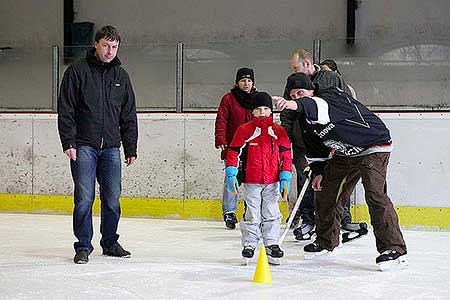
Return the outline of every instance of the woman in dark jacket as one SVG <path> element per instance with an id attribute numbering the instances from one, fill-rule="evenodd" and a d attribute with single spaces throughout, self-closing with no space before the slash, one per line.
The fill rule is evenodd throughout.
<path id="1" fill-rule="evenodd" d="M 251 101 L 251 96 L 257 92 L 254 86 L 254 73 L 252 69 L 248 68 L 240 68 L 236 74 L 235 85 L 230 92 L 224 95 L 220 103 L 217 114 L 215 125 L 215 147 L 221 149 L 221 159 L 225 160 L 228 146 L 231 142 L 234 134 L 239 126 L 252 120 Z M 237 206 L 237 196 L 228 191 L 224 183 L 222 202 L 222 209 L 225 223 L 228 228 L 233 229 L 236 227 L 237 219 L 235 213 Z"/>

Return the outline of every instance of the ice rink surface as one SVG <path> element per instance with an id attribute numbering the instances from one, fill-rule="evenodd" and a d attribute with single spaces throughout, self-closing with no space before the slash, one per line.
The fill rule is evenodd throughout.
<path id="1" fill-rule="evenodd" d="M 119 229 L 121 243 L 133 256 L 125 259 L 102 256 L 99 244 L 99 218 L 94 218 L 95 232 L 93 244 L 95 248 L 87 265 L 75 265 L 72 260 L 74 255 L 72 247 L 74 240 L 71 225 L 71 216 L 26 214 L 0 214 L 0 299 L 209 299 L 245 300 L 250 299 L 280 299 L 284 300 L 297 299 L 347 299 L 410 299 L 424 300 L 431 299 L 450 299 L 450 232 L 403 230 L 407 244 L 409 267 L 403 270 L 384 272 L 378 271 L 374 261 L 377 255 L 372 231 L 364 238 L 345 245 L 330 256 L 306 261 L 303 257 L 302 244 L 294 241 L 293 234 L 289 233 L 282 248 L 286 252 L 281 266 L 269 266 L 274 284 L 266 285 L 251 283 L 257 262 L 247 266 L 242 265 L 239 230 L 226 230 L 222 222 L 126 218 L 122 218 Z"/>

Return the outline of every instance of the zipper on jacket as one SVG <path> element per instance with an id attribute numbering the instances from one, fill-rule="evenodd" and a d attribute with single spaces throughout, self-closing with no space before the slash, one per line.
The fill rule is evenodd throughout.
<path id="1" fill-rule="evenodd" d="M 101 74 L 102 76 L 102 98 L 101 96 L 102 102 L 102 115 L 101 140 L 100 149 L 104 148 L 103 147 L 104 140 L 103 139 L 103 134 L 105 122 L 104 118 L 105 118 L 105 102 L 106 97 L 105 88 L 105 75 L 106 69 L 104 69 Z"/>

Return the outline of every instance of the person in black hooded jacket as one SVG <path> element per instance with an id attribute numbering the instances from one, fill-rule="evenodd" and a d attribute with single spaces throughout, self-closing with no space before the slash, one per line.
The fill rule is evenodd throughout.
<path id="1" fill-rule="evenodd" d="M 74 263 L 87 263 L 89 254 L 93 251 L 92 240 L 93 233 L 92 218 L 92 207 L 95 195 L 95 180 L 99 181 L 101 206 L 101 222 L 100 229 L 102 236 L 100 243 L 105 256 L 130 257 L 130 252 L 124 250 L 118 242 L 117 226 L 120 218 L 121 170 L 121 161 L 119 147 L 123 146 L 126 166 L 131 165 L 137 157 L 137 141 L 138 135 L 135 96 L 128 73 L 122 68 L 117 53 L 120 42 L 120 35 L 113 26 L 104 26 L 95 35 L 94 48 L 89 50 L 85 58 L 73 63 L 65 72 L 61 85 L 58 101 L 58 128 L 63 151 L 70 159 L 72 177 L 74 182 L 74 201 L 73 226 L 74 234 L 78 241 L 74 243 L 75 254 Z"/>
<path id="2" fill-rule="evenodd" d="M 294 76 L 297 73 L 303 73 L 308 75 L 313 83 L 316 85 L 318 90 L 323 90 L 330 87 L 336 87 L 345 91 L 350 95 L 350 89 L 340 74 L 322 69 L 319 65 L 313 64 L 313 58 L 310 52 L 302 48 L 295 50 L 290 59 L 290 66 Z M 305 134 L 301 129 L 295 111 L 283 110 L 280 114 L 281 125 L 285 128 L 292 143 L 293 159 L 297 176 L 297 190 L 300 191 L 303 185 L 306 180 L 306 176 L 303 171 L 307 165 L 305 154 L 306 149 L 304 139 Z M 306 190 L 296 215 L 293 220 L 293 224 L 297 224 L 301 216 L 302 222 L 294 231 L 295 238 L 300 241 L 309 240 L 315 235 L 315 215 L 314 192 L 310 186 Z M 349 207 L 349 201 L 352 189 L 343 194 L 348 200 L 342 212 L 341 221 L 341 226 L 344 231 L 351 232 L 354 238 L 358 238 L 367 234 L 367 223 L 363 222 L 357 223 L 353 223 Z M 288 88 L 286 85 L 283 96 L 286 99 L 291 100 Z M 293 208 L 296 198 L 291 201 Z"/>
<path id="3" fill-rule="evenodd" d="M 292 101 L 279 97 L 272 97 L 277 103 L 277 108 L 281 110 L 288 109 L 296 112 L 301 128 L 305 134 L 304 139 L 307 157 L 313 172 L 312 186 L 316 192 L 316 240 L 304 247 L 305 258 L 310 258 L 330 252 L 340 244 L 340 213 L 347 198 L 342 196 L 342 192 L 353 190 L 356 180 L 361 177 L 371 222 L 376 240 L 376 247 L 380 254 L 375 260 L 382 272 L 396 266 L 405 267 L 409 264 L 406 259 L 407 249 L 399 224 L 397 215 L 391 200 L 387 194 L 387 185 L 386 178 L 389 159 L 393 146 L 389 130 L 382 120 L 361 103 L 340 89 L 333 87 L 318 91 L 308 75 L 301 73 L 296 73 L 288 77 L 287 85 Z"/>

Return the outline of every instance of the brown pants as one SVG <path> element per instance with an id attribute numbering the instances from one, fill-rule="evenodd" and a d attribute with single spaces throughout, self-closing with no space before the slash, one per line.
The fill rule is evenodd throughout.
<path id="1" fill-rule="evenodd" d="M 346 197 L 342 197 L 342 192 L 352 190 L 361 176 L 365 192 L 365 198 L 367 203 L 376 241 L 376 245 L 378 252 L 382 253 L 386 250 L 395 250 L 402 254 L 406 253 L 406 245 L 401 232 L 398 222 L 398 218 L 392 203 L 390 199 L 387 195 L 386 178 L 386 174 L 390 153 L 374 153 L 366 156 L 352 158 L 348 157 L 334 156 L 329 162 L 325 170 L 322 183 L 322 191 L 316 193 L 316 229 L 317 237 L 316 241 L 324 248 L 331 250 L 338 246 L 340 233 L 340 214 L 335 212 L 342 210 Z"/>

